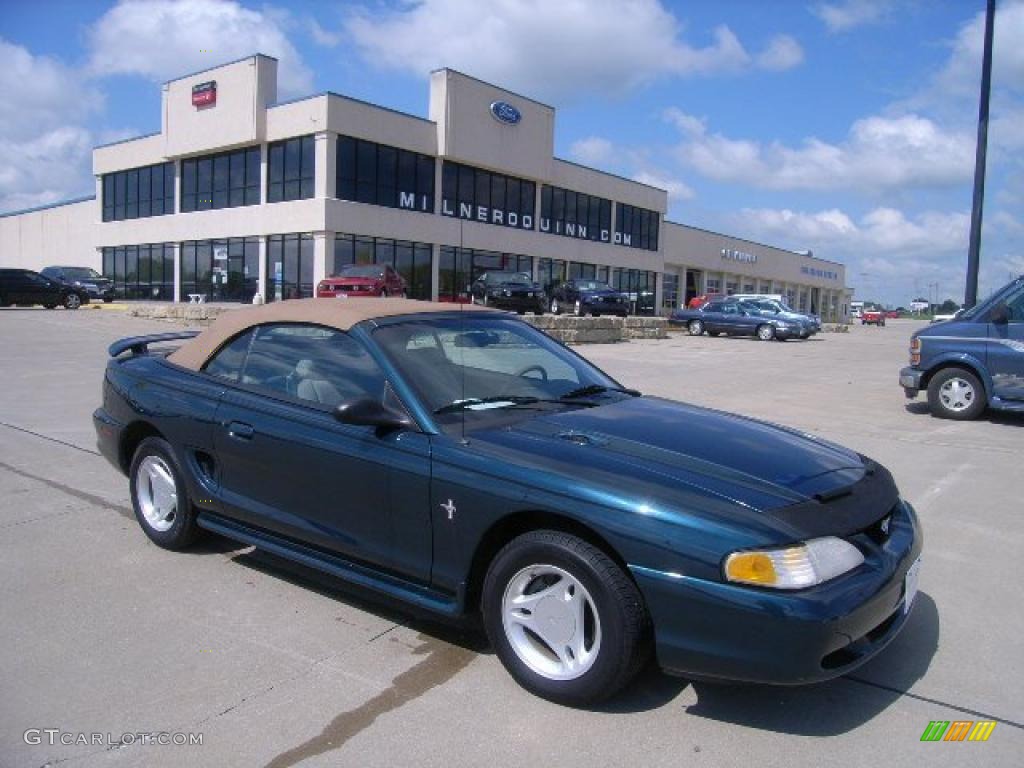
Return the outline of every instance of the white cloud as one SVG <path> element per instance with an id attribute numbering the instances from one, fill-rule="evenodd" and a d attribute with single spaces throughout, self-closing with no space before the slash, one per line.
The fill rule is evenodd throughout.
<path id="1" fill-rule="evenodd" d="M 575 141 L 570 147 L 570 155 L 577 161 L 584 164 L 595 166 L 605 164 L 612 160 L 614 156 L 614 148 L 612 142 L 604 138 L 593 136 Z"/>
<path id="2" fill-rule="evenodd" d="M 969 132 L 948 132 L 927 118 L 914 114 L 897 117 L 872 116 L 855 121 L 843 142 L 834 144 L 810 137 L 797 146 L 732 138 L 708 131 L 705 121 L 673 108 L 665 112 L 666 119 L 678 127 L 685 137 L 674 150 L 676 157 L 685 165 L 712 179 L 771 189 L 877 189 L 960 184 L 973 178 L 974 138 Z"/>
<path id="3" fill-rule="evenodd" d="M 887 255 L 938 254 L 956 251 L 965 253 L 970 224 L 970 212 L 946 212 L 928 211 L 909 217 L 902 211 L 894 208 L 880 207 L 869 211 L 856 221 L 848 214 L 838 209 L 829 209 L 816 212 L 795 211 L 787 209 L 744 209 L 736 218 L 736 224 L 757 237 L 782 238 L 794 247 L 811 247 L 815 252 L 853 254 L 873 253 Z"/>
<path id="4" fill-rule="evenodd" d="M 668 191 L 669 202 L 694 199 L 695 195 L 694 190 L 682 181 L 662 174 L 643 171 L 632 175 L 632 180 Z"/>
<path id="5" fill-rule="evenodd" d="M 1003 88 L 1019 92 L 1024 90 L 1024 2 L 1002 2 L 997 5 L 993 39 L 993 90 Z M 937 89 L 939 96 L 958 95 L 969 96 L 976 101 L 979 90 L 984 36 L 985 14 L 981 11 L 962 27 L 953 42 L 950 58 L 938 78 Z"/>
<path id="6" fill-rule="evenodd" d="M 4 108 L 0 113 L 0 198 L 0 210 L 7 211 L 44 204 L 89 192 L 93 189 L 90 168 L 92 136 L 80 123 L 103 106 L 103 98 L 99 91 L 83 79 L 79 72 L 50 57 L 33 55 L 25 48 L 0 39 L 0 91 L 3 95 Z"/>
<path id="7" fill-rule="evenodd" d="M 423 76 L 436 67 L 453 67 L 501 85 L 549 99 L 564 99 L 580 92 L 623 93 L 663 76 L 707 75 L 738 72 L 757 65 L 777 69 L 797 64 L 799 47 L 791 38 L 775 38 L 761 58 L 753 57 L 729 28 L 721 25 L 712 31 L 710 41 L 700 45 L 684 39 L 682 23 L 657 0 L 501 0 L 489 4 L 472 0 L 409 0 L 390 12 L 354 10 L 345 23 L 345 32 L 368 64 Z"/>
<path id="8" fill-rule="evenodd" d="M 313 76 L 283 32 L 281 13 L 248 9 L 231 0 L 123 0 L 89 28 L 87 39 L 90 52 L 89 71 L 94 75 L 135 74 L 162 81 L 256 53 L 263 53 L 279 58 L 279 96 L 304 95 L 312 90 Z"/>
<path id="9" fill-rule="evenodd" d="M 830 32 L 839 33 L 879 21 L 890 11 L 893 4 L 891 0 L 845 0 L 837 3 L 821 3 L 811 8 L 812 12 L 824 23 Z"/>
<path id="10" fill-rule="evenodd" d="M 779 35 L 772 39 L 767 47 L 757 58 L 758 67 L 772 71 L 782 71 L 794 68 L 803 62 L 804 51 L 795 39 L 787 35 Z"/>

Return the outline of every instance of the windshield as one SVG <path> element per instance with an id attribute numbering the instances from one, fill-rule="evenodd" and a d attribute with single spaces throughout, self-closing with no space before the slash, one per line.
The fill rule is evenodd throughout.
<path id="1" fill-rule="evenodd" d="M 92 279 L 101 278 L 102 276 L 95 270 L 91 268 L 72 267 L 63 269 L 66 279 L 77 280 Z"/>
<path id="2" fill-rule="evenodd" d="M 349 277 L 384 278 L 384 268 L 378 265 L 370 264 L 362 265 L 350 265 L 343 267 L 336 276 Z"/>
<path id="3" fill-rule="evenodd" d="M 486 284 L 515 283 L 521 283 L 532 284 L 532 280 L 531 276 L 525 273 L 501 272 L 487 273 L 486 280 Z"/>
<path id="4" fill-rule="evenodd" d="M 1006 285 L 991 293 L 984 299 L 975 304 L 974 307 L 964 311 L 959 315 L 959 319 L 974 319 L 983 309 L 987 309 L 999 296 L 1007 292 L 1013 286 L 1020 283 L 1023 278 L 1017 278 Z"/>
<path id="5" fill-rule="evenodd" d="M 607 283 L 589 280 L 583 280 L 581 281 L 576 281 L 576 287 L 580 290 L 603 291 L 609 291 L 614 290 Z"/>
<path id="6" fill-rule="evenodd" d="M 444 430 L 465 426 L 493 421 L 495 415 L 513 412 L 520 418 L 527 418 L 543 409 L 593 406 L 597 403 L 584 399 L 601 396 L 607 391 L 621 392 L 620 385 L 588 362 L 525 323 L 499 316 L 478 317 L 451 316 L 402 321 L 382 325 L 373 332 L 374 340 Z"/>

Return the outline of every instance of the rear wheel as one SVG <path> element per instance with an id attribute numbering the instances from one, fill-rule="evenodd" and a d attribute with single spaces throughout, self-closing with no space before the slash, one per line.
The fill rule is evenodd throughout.
<path id="1" fill-rule="evenodd" d="M 64 297 L 62 303 L 65 308 L 69 310 L 77 310 L 81 306 L 82 302 L 78 294 L 69 291 Z"/>
<path id="2" fill-rule="evenodd" d="M 928 386 L 928 401 L 931 412 L 935 417 L 959 420 L 971 420 L 981 415 L 986 406 L 986 396 L 984 388 L 980 381 L 973 373 L 961 368 L 948 368 L 935 373 Z"/>
<path id="3" fill-rule="evenodd" d="M 45 309 L 51 310 L 55 309 L 57 305 L 52 303 L 48 303 L 43 305 Z"/>
<path id="4" fill-rule="evenodd" d="M 506 545 L 490 564 L 483 587 L 483 614 L 486 631 L 502 663 L 517 682 L 536 695 L 563 704 L 584 705 L 608 698 L 629 682 L 644 664 L 649 650 L 649 620 L 640 592 L 624 571 L 602 551 L 569 533 L 540 529 L 523 535 Z"/>
<path id="5" fill-rule="evenodd" d="M 158 546 L 172 550 L 186 549 L 195 539 L 199 531 L 195 521 L 195 514 L 185 485 L 169 444 L 161 438 L 151 437 L 142 441 L 136 450 L 130 470 L 130 492 L 136 517 L 145 534 Z"/>
<path id="6" fill-rule="evenodd" d="M 769 324 L 762 324 L 757 327 L 756 332 L 759 339 L 763 341 L 771 341 L 775 336 L 775 330 L 773 326 Z"/>
<path id="7" fill-rule="evenodd" d="M 704 325 L 702 321 L 697 319 L 689 321 L 688 328 L 689 334 L 695 336 L 699 336 L 703 334 L 704 330 Z"/>

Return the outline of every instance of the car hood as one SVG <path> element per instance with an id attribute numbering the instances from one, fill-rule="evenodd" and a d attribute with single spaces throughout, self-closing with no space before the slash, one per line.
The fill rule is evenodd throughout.
<path id="1" fill-rule="evenodd" d="M 328 284 L 365 285 L 375 285 L 383 282 L 383 278 L 365 277 L 357 276 L 351 277 L 339 277 L 329 278 L 324 281 Z"/>
<path id="2" fill-rule="evenodd" d="M 473 431 L 473 444 L 509 466 L 535 465 L 538 472 L 555 472 L 573 487 L 588 484 L 604 487 L 620 497 L 667 505 L 675 509 L 700 508 L 697 498 L 712 499 L 759 513 L 774 513 L 803 532 L 831 530 L 832 522 L 810 519 L 833 499 L 851 496 L 877 473 L 890 500 L 872 498 L 871 509 L 848 509 L 841 530 L 858 530 L 880 519 L 895 502 L 895 488 L 887 471 L 855 452 L 800 432 L 736 415 L 653 397 L 638 397 L 603 406 L 541 416 L 498 429 Z"/>

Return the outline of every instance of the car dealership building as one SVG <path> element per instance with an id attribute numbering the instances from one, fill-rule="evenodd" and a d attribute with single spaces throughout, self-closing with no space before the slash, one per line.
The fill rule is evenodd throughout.
<path id="1" fill-rule="evenodd" d="M 163 84 L 161 132 L 98 147 L 93 152 L 96 196 L 0 216 L 0 265 L 38 269 L 51 264 L 93 266 L 115 280 L 119 295 L 127 299 L 188 301 L 191 295 L 210 301 L 250 302 L 257 292 L 270 301 L 313 295 L 317 282 L 349 263 L 390 263 L 405 277 L 411 298 L 466 301 L 468 284 L 483 271 L 505 269 L 530 272 L 545 287 L 568 277 L 597 278 L 629 294 L 639 314 L 665 313 L 699 292 L 784 294 L 792 306 L 833 321 L 846 319 L 849 297 L 843 264 L 666 221 L 667 191 L 554 157 L 554 108 L 446 68 L 430 76 L 429 120 L 329 92 L 278 103 L 276 59 L 256 55 Z"/>

